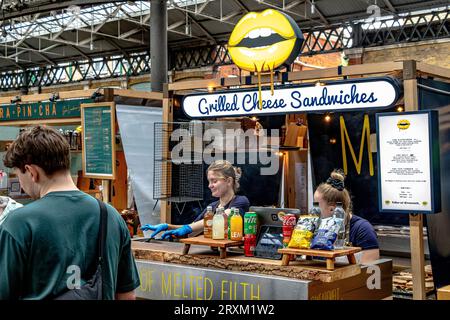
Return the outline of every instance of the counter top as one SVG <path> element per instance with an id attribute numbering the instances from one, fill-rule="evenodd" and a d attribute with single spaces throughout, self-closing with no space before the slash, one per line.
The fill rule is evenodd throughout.
<path id="1" fill-rule="evenodd" d="M 144 242 L 136 240 L 132 241 L 132 250 L 136 259 L 186 265 L 196 267 L 203 267 L 215 269 L 256 273 L 260 274 L 285 277 L 291 279 L 332 282 L 352 277 L 361 273 L 361 269 L 359 265 L 340 264 L 337 262 L 335 270 L 327 270 L 325 261 L 291 261 L 289 266 L 281 266 L 281 260 L 274 260 L 251 257 L 245 257 L 241 248 L 229 248 L 227 252 L 227 258 L 223 259 L 219 259 L 219 252 L 211 250 L 208 246 L 191 245 L 189 254 L 182 255 L 184 244 L 179 242 L 169 242 L 152 239 L 151 242 Z"/>

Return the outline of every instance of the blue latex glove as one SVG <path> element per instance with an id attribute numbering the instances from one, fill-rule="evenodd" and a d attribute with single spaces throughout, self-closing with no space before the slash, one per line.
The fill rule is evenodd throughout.
<path id="1" fill-rule="evenodd" d="M 167 239 L 171 237 L 171 236 L 182 237 L 192 232 L 192 228 L 188 225 L 183 225 L 182 227 L 173 230 L 167 231 L 163 233 L 161 238 L 163 239 Z"/>
<path id="2" fill-rule="evenodd" d="M 162 223 L 164 224 L 160 224 L 154 225 L 146 224 L 140 228 L 142 229 L 140 230 L 147 231 L 149 230 L 154 231 L 151 235 L 150 238 L 154 238 L 160 232 L 168 230 L 168 226 L 169 227 L 167 223 Z"/>

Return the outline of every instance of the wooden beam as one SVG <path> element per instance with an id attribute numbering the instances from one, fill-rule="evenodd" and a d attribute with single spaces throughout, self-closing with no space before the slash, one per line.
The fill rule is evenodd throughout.
<path id="1" fill-rule="evenodd" d="M 409 80 L 404 80 L 403 86 L 404 88 L 404 99 L 405 111 L 417 111 L 418 109 L 418 97 L 417 80 L 415 79 L 411 79 Z"/>
<path id="2" fill-rule="evenodd" d="M 417 71 L 430 75 L 440 77 L 446 79 L 450 79 L 450 69 L 441 67 L 440 66 L 432 65 L 422 62 L 417 62 Z"/>
<path id="3" fill-rule="evenodd" d="M 367 75 L 374 74 L 380 74 L 387 73 L 403 69 L 403 64 L 402 60 L 397 62 L 389 62 L 365 64 L 342 67 L 342 73 L 338 73 L 338 68 L 330 68 L 314 70 L 309 70 L 293 72 L 288 72 L 288 81 L 296 81 L 301 80 L 306 81 L 310 81 L 327 78 L 339 78 L 345 76 Z M 239 80 L 239 78 L 216 78 L 214 79 L 206 79 L 178 82 L 169 84 L 169 90 L 174 91 L 178 90 L 201 89 L 199 88 L 205 89 L 209 87 L 216 88 L 241 85 L 245 82 Z M 270 76 L 262 76 L 262 83 L 270 83 Z M 257 84 L 257 77 L 252 77 L 251 85 Z"/>
<path id="4" fill-rule="evenodd" d="M 182 81 L 168 84 L 168 89 L 171 91 L 182 90 L 193 89 L 202 88 L 204 89 L 210 87 L 216 88 L 217 87 L 221 87 L 220 77 L 215 79 L 206 79 L 198 80 Z"/>
<path id="5" fill-rule="evenodd" d="M 410 215 L 410 237 L 411 263 L 413 287 L 413 300 L 426 300 L 425 281 L 425 269 L 424 271 L 425 263 L 424 257 L 423 230 L 423 214 L 418 214 L 416 215 Z"/>
<path id="6" fill-rule="evenodd" d="M 124 89 L 114 89 L 114 95 L 115 95 L 132 98 L 138 98 L 152 100 L 163 100 L 163 93 L 161 92 L 147 92 L 134 90 Z"/>
<path id="7" fill-rule="evenodd" d="M 86 98 L 90 98 L 93 93 L 97 91 L 97 89 L 89 89 L 87 90 L 80 90 L 66 91 L 58 92 L 60 99 L 65 99 Z M 53 95 L 50 93 L 45 93 L 43 94 L 35 94 L 19 96 L 21 97 L 21 102 L 27 102 L 25 103 L 34 102 L 47 101 Z M 11 100 L 17 96 L 10 96 L 0 97 L 0 104 L 11 104 Z M 103 94 L 104 89 L 100 89 L 99 92 Z"/>
<path id="8" fill-rule="evenodd" d="M 425 272 L 424 268 L 425 264 L 423 238 L 423 214 L 409 214 L 410 228 L 410 239 L 411 261 L 411 265 L 413 281 L 413 300 L 426 300 L 425 283 Z M 404 78 L 404 95 L 405 111 L 418 111 L 419 105 L 418 101 L 417 78 L 416 80 L 417 72 L 416 61 L 404 61 L 404 68 L 403 72 Z"/>
<path id="9" fill-rule="evenodd" d="M 61 125 L 76 124 L 80 124 L 81 122 L 81 118 L 70 118 L 66 119 L 41 119 L 35 120 L 13 121 L 0 121 L 0 126 L 24 126 L 37 125 L 44 124 Z"/>
<path id="10" fill-rule="evenodd" d="M 173 98 L 172 94 L 169 90 L 167 84 L 164 84 L 163 114 L 162 119 L 163 123 L 171 123 L 173 120 Z M 171 165 L 167 162 L 160 164 L 163 166 L 162 171 L 163 171 L 162 184 L 163 184 L 162 189 L 163 190 L 167 188 L 168 194 L 171 194 L 171 182 L 172 178 Z M 163 200 L 160 205 L 160 223 L 171 223 L 171 202 Z M 162 150 L 164 157 L 169 158 L 170 150 L 166 149 L 167 150 Z M 167 139 L 168 142 L 169 137 L 163 137 L 163 139 Z M 164 144 L 168 149 L 168 145 Z"/>

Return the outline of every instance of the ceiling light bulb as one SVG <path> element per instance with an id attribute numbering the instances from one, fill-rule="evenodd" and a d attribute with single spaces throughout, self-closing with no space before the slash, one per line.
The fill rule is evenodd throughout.
<path id="1" fill-rule="evenodd" d="M 331 120 L 331 116 L 328 114 L 327 114 L 324 119 L 326 122 L 330 122 Z"/>
<path id="2" fill-rule="evenodd" d="M 311 14 L 315 14 L 315 2 L 316 1 L 312 0 L 311 5 Z"/>

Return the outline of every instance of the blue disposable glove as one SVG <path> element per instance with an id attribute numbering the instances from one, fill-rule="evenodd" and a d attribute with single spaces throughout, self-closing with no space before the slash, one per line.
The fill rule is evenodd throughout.
<path id="1" fill-rule="evenodd" d="M 146 224 L 140 228 L 142 229 L 140 230 L 146 231 L 150 230 L 155 231 L 151 234 L 150 238 L 154 238 L 157 234 L 163 231 L 166 231 L 168 228 L 169 227 L 167 223 L 162 223 L 164 224 L 160 224 L 154 225 Z"/>
<path id="2" fill-rule="evenodd" d="M 192 228 L 188 225 L 183 225 L 182 227 L 173 230 L 167 231 L 163 233 L 161 238 L 163 239 L 167 239 L 171 237 L 171 236 L 182 237 L 192 232 Z"/>

